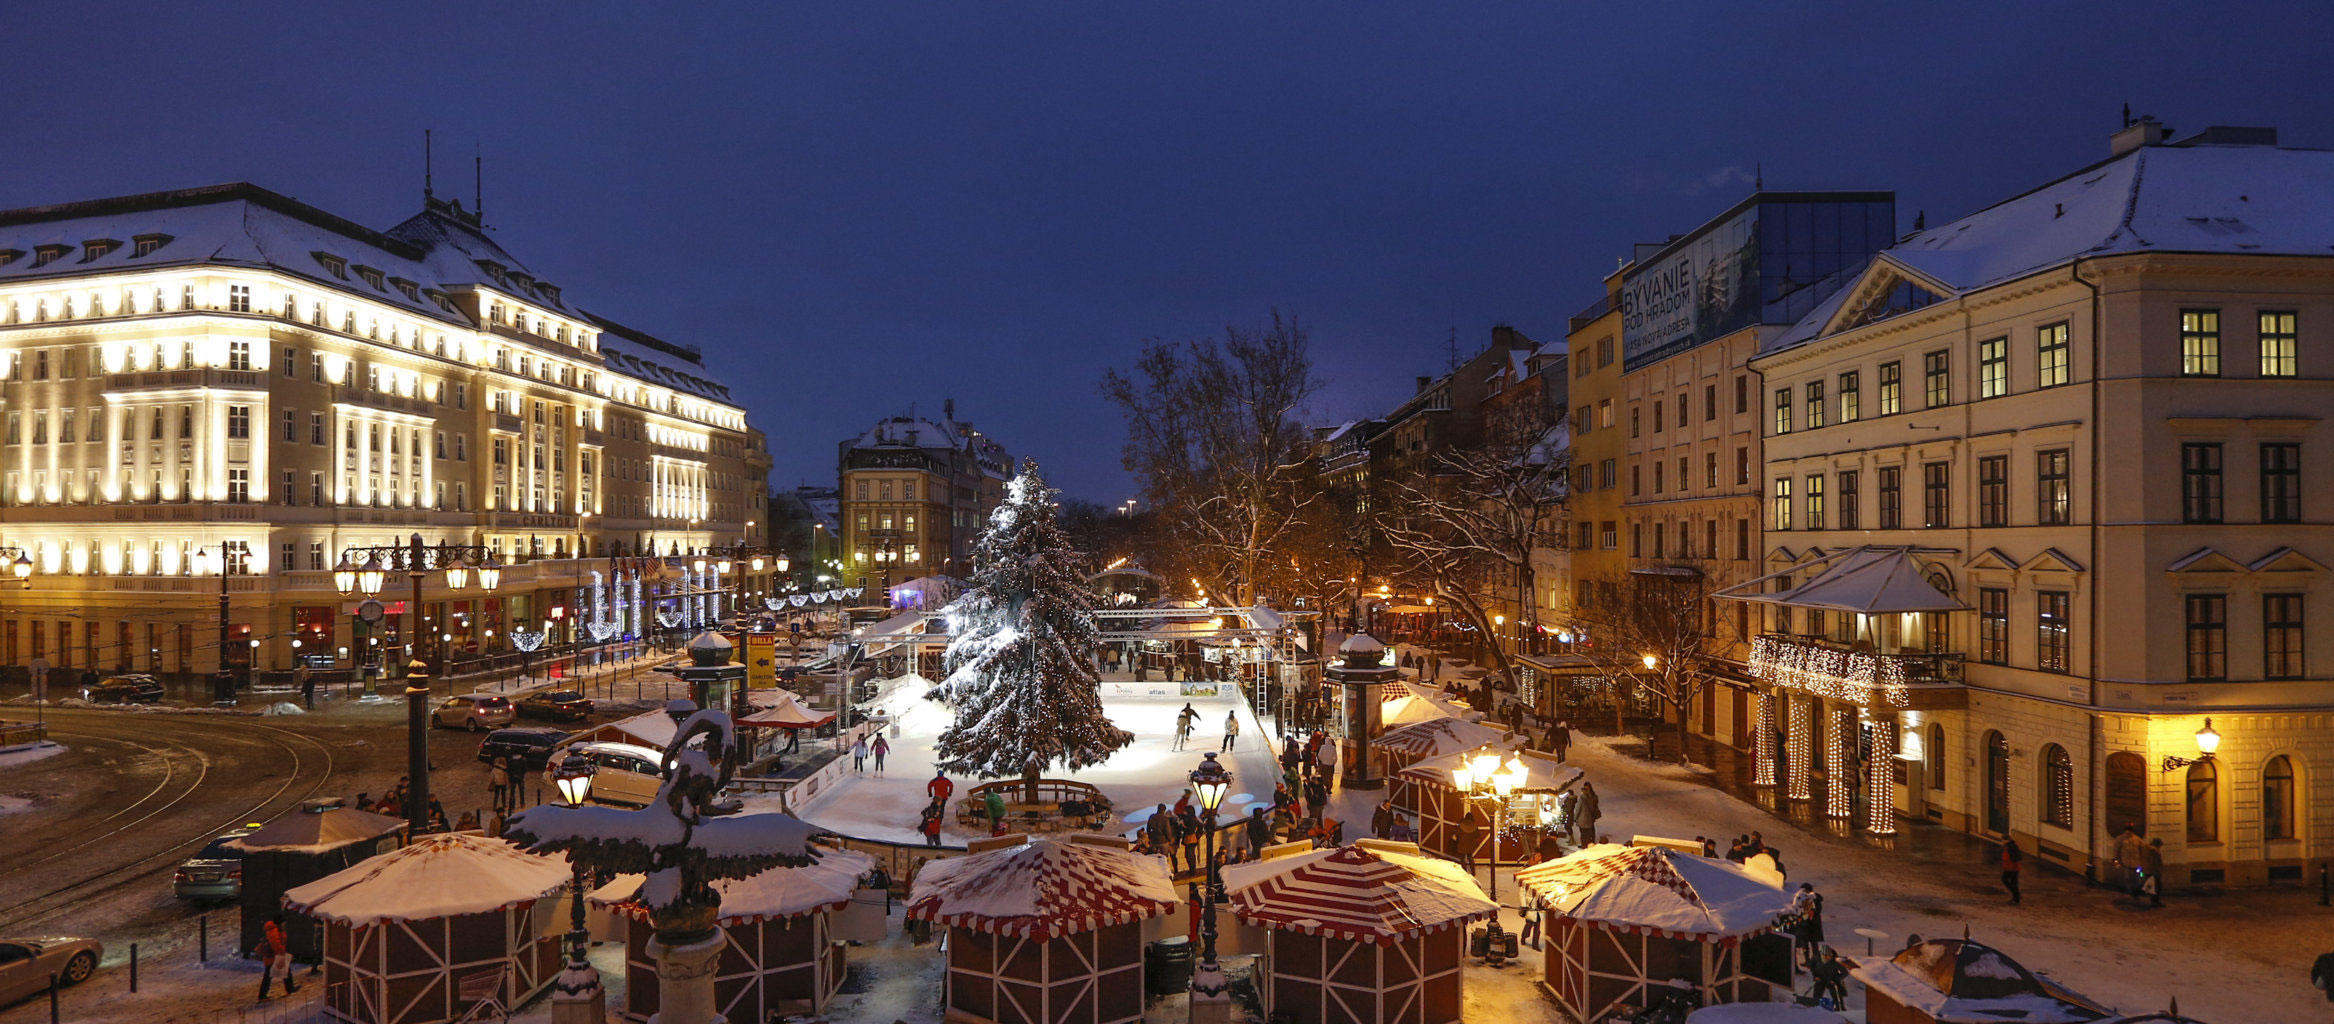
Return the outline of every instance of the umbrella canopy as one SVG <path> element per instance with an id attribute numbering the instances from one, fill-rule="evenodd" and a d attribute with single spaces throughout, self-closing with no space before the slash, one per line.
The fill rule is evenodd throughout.
<path id="1" fill-rule="evenodd" d="M 1245 922 L 1269 928 L 1386 945 L 1491 916 L 1497 909 L 1466 870 L 1449 861 L 1422 855 L 1414 844 L 1364 840 L 1356 844 L 1221 868 L 1233 912 Z"/>
<path id="2" fill-rule="evenodd" d="M 777 690 L 778 696 L 774 702 L 736 720 L 736 724 L 744 726 L 792 729 L 812 728 L 826 724 L 836 717 L 836 713 L 815 710 L 804 706 L 796 694 Z M 767 694 L 773 691 L 760 691 Z"/>
<path id="3" fill-rule="evenodd" d="M 711 884 L 720 897 L 719 924 L 728 925 L 794 917 L 843 908 L 852 899 L 859 879 L 875 865 L 872 856 L 847 850 L 822 850 L 818 863 L 802 867 L 776 867 L 743 879 L 718 879 Z M 587 902 L 633 918 L 647 920 L 650 911 L 635 900 L 646 876 L 626 873 L 589 893 Z"/>
<path id="4" fill-rule="evenodd" d="M 1416 723 L 1390 730 L 1370 743 L 1374 746 L 1420 759 L 1473 750 L 1488 744 L 1498 746 L 1507 735 L 1504 731 L 1493 727 L 1451 717 L 1444 717 Z"/>
<path id="5" fill-rule="evenodd" d="M 1038 838 L 1016 846 L 928 862 L 917 876 L 905 910 L 908 917 L 985 932 L 1043 939 L 1166 915 L 1176 910 L 1178 898 L 1164 859 L 1134 852 L 1115 842 L 1072 839 Z"/>
<path id="6" fill-rule="evenodd" d="M 541 898 L 568 884 L 571 872 L 566 860 L 527 853 L 504 840 L 460 833 L 428 835 L 405 847 L 369 859 L 283 894 L 286 908 L 311 916 L 359 928 L 386 921 L 409 921 L 493 912 Z"/>
<path id="7" fill-rule="evenodd" d="M 277 851 L 292 853 L 322 853 L 351 844 L 376 839 L 396 832 L 406 824 L 403 819 L 350 808 L 335 807 L 283 817 L 248 835 L 228 842 L 226 847 L 241 852 Z"/>
<path id="8" fill-rule="evenodd" d="M 1564 857 L 1522 869 L 1514 876 L 1519 885 L 1548 901 L 1555 914 L 1616 928 L 1679 938 L 1717 937 L 1738 938 L 1764 933 L 1792 908 L 1791 895 L 1775 883 L 1736 864 L 1667 847 L 1597 844 Z"/>
<path id="9" fill-rule="evenodd" d="M 1799 586 L 1778 593 L 1762 594 L 1753 592 L 1756 581 L 1730 588 L 1716 596 L 1748 601 L 1867 614 L 1962 611 L 1968 607 L 1934 586 L 1910 547 L 1862 547 L 1831 556 L 1831 565 Z"/>

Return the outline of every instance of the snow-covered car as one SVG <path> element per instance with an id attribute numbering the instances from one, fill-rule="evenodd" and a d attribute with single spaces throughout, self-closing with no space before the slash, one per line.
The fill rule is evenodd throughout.
<path id="1" fill-rule="evenodd" d="M 513 722 L 516 713 L 511 702 L 507 697 L 485 694 L 471 694 L 451 697 L 433 711 L 433 723 L 440 728 L 465 728 L 474 732 L 507 726 Z"/>
<path id="2" fill-rule="evenodd" d="M 102 955 L 102 945 L 94 939 L 64 937 L 0 937 L 0 1008 L 47 990 L 53 973 L 61 986 L 72 986 L 87 980 L 95 971 Z"/>
<path id="3" fill-rule="evenodd" d="M 152 676 L 140 673 L 113 676 L 82 687 L 82 698 L 93 703 L 159 703 L 165 695 L 165 686 Z"/>
<path id="4" fill-rule="evenodd" d="M 232 900 L 240 897 L 242 865 L 242 854 L 227 845 L 232 841 L 257 831 L 258 825 L 247 825 L 218 835 L 199 852 L 180 865 L 173 874 L 173 895 L 181 899 L 206 900 Z"/>
<path id="5" fill-rule="evenodd" d="M 589 802 L 634 807 L 645 806 L 653 802 L 663 778 L 660 768 L 663 752 L 648 747 L 618 742 L 588 742 L 576 744 L 553 753 L 548 760 L 544 782 L 546 792 L 558 792 L 553 774 L 571 753 L 582 754 L 594 767 Z"/>

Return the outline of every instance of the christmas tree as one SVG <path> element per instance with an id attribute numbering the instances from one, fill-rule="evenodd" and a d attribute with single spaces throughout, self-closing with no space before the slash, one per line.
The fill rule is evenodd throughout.
<path id="1" fill-rule="evenodd" d="M 1132 742 L 1132 734 L 1111 724 L 1100 706 L 1095 655 L 1100 639 L 1080 558 L 1059 526 L 1054 492 L 1046 488 L 1033 460 L 1013 479 L 974 551 L 968 591 L 950 607 L 955 635 L 945 655 L 946 676 L 931 695 L 954 706 L 955 719 L 936 740 L 937 765 L 943 771 L 989 778 L 1020 776 L 1033 803 L 1040 773 L 1056 765 L 1072 771 L 1097 765 Z"/>

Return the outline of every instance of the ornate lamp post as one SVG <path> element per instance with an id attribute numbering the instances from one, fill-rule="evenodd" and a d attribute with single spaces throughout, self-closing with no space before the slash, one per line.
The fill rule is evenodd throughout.
<path id="1" fill-rule="evenodd" d="M 1228 791 L 1234 776 L 1218 761 L 1216 753 L 1207 753 L 1199 767 L 1189 773 L 1189 780 L 1202 808 L 1206 863 L 1203 879 L 1200 964 L 1193 974 L 1190 1017 L 1191 1024 L 1221 1024 L 1231 1018 L 1227 983 L 1217 959 L 1216 904 L 1221 894 L 1221 882 L 1215 856 L 1217 813 Z"/>
<path id="2" fill-rule="evenodd" d="M 381 595 L 392 571 L 404 571 L 410 580 L 411 593 L 405 626 L 410 656 L 427 664 L 428 647 L 436 640 L 436 631 L 422 628 L 423 586 L 430 571 L 442 569 L 451 590 L 465 589 L 474 565 L 481 589 L 490 593 L 498 588 L 502 568 L 497 554 L 481 545 L 425 545 L 420 533 L 413 533 L 404 545 L 346 548 L 334 570 L 335 587 L 345 597 L 362 593 L 369 601 Z M 367 693 L 371 692 L 370 676 L 366 677 Z M 357 646 L 361 658 L 365 647 L 361 642 Z"/>
<path id="3" fill-rule="evenodd" d="M 602 1024 L 605 1020 L 605 994 L 597 971 L 587 960 L 589 938 L 584 901 L 588 890 L 586 863 L 571 852 L 570 859 L 574 873 L 569 962 L 554 985 L 553 1024 Z M 595 768 L 582 754 L 570 753 L 552 774 L 563 806 L 571 810 L 581 809 L 588 799 Z"/>
<path id="4" fill-rule="evenodd" d="M 2200 756 L 2193 759 L 2166 754 L 2159 769 L 2166 773 L 2187 768 L 2199 763 L 2210 762 L 2215 760 L 2221 736 L 2212 726 L 2211 719 L 2207 717 L 2203 726 L 2195 734 Z"/>
<path id="5" fill-rule="evenodd" d="M 1511 755 L 1503 765 L 1497 752 L 1486 745 L 1470 756 L 1465 766 L 1452 771 L 1453 782 L 1467 800 L 1490 799 L 1493 805 L 1492 827 L 1489 839 L 1489 897 L 1495 905 L 1498 901 L 1498 860 L 1500 836 L 1503 829 L 1505 811 L 1509 797 L 1526 780 L 1526 772 L 1519 758 Z M 1508 956 L 1507 940 L 1495 914 L 1486 926 L 1484 954 L 1486 965 L 1501 966 Z"/>

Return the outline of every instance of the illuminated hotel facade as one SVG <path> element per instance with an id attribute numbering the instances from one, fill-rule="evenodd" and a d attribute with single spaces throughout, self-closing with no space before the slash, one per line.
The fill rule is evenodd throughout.
<path id="1" fill-rule="evenodd" d="M 708 378 L 699 352 L 588 313 L 501 248 L 476 214 L 431 196 L 415 217 L 378 232 L 261 188 L 236 184 L 0 212 L 0 542 L 33 561 L 32 584 L 0 594 L 0 664 L 199 673 L 218 669 L 220 574 L 229 600 L 229 665 L 276 669 L 324 651 L 346 666 L 356 604 L 333 589 L 330 571 L 347 548 L 423 541 L 489 546 L 510 566 L 497 593 L 449 591 L 439 572 L 424 592 L 420 623 L 456 654 L 499 650 L 512 627 L 570 629 L 577 596 L 611 555 L 690 552 L 739 544 L 765 516 L 766 448 L 725 388 Z M 399 643 L 408 634 L 403 578 L 382 595 L 386 614 L 366 642 Z"/>

